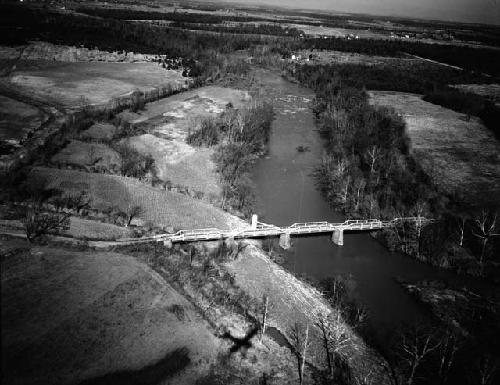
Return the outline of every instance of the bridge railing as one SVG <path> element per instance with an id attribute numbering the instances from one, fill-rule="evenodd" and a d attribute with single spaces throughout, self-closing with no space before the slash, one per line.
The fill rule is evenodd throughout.
<path id="1" fill-rule="evenodd" d="M 337 224 L 331 223 L 324 221 L 320 221 L 322 222 L 309 222 L 295 223 L 290 226 L 287 227 L 290 228 L 299 228 L 318 227 L 332 227 L 337 225 L 341 225 L 342 224 Z"/>
<path id="2" fill-rule="evenodd" d="M 400 222 L 407 222 L 411 221 L 419 223 L 424 223 L 433 222 L 434 220 L 416 216 L 418 217 L 398 217 L 391 220 L 384 221 L 377 219 L 363 219 L 347 220 L 341 223 L 331 223 L 326 221 L 312 222 L 303 222 L 295 223 L 287 227 L 279 227 L 274 225 L 258 222 L 255 228 L 250 227 L 236 230 L 223 230 L 215 228 L 211 228 L 184 230 L 180 230 L 173 234 L 162 234 L 140 238 L 124 238 L 116 241 L 120 243 L 125 242 L 131 242 L 164 241 L 169 240 L 173 242 L 185 241 L 208 240 L 213 240 L 222 239 L 230 237 L 236 238 L 255 237 L 261 237 L 277 235 L 285 233 L 298 235 L 303 234 L 318 233 L 339 230 L 352 230 L 350 231 L 377 229 L 393 227 Z"/>

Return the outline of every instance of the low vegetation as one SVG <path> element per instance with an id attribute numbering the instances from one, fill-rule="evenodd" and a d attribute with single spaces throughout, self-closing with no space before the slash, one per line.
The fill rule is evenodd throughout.
<path id="1" fill-rule="evenodd" d="M 500 120 L 500 107 L 493 102 L 482 96 L 468 92 L 462 92 L 453 88 L 449 88 L 442 90 L 429 93 L 424 96 L 424 100 L 465 114 L 469 117 L 472 115 L 481 118 L 482 122 L 494 133 L 496 137 L 500 140 L 500 128 L 498 123 Z"/>
<path id="2" fill-rule="evenodd" d="M 155 172 L 155 166 L 154 159 L 149 155 L 140 153 L 127 143 L 120 143 L 113 147 L 119 153 L 121 160 L 120 170 L 122 176 L 131 177 L 139 179 L 143 179 L 146 175 L 150 174 L 151 179 Z"/>
<path id="3" fill-rule="evenodd" d="M 222 208 L 234 208 L 247 216 L 251 215 L 253 206 L 253 194 L 250 174 L 251 166 L 255 159 L 265 151 L 273 117 L 273 110 L 271 105 L 264 102 L 256 101 L 252 107 L 242 110 L 236 110 L 232 106 L 228 106 L 222 115 L 216 119 L 210 118 L 203 120 L 198 128 L 191 132 L 186 139 L 189 144 L 200 146 L 211 146 L 218 145 L 213 158 L 216 164 L 216 170 L 220 177 L 222 185 Z"/>

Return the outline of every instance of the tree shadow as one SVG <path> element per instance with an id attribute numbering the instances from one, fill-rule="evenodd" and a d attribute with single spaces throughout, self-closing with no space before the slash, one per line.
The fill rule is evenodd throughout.
<path id="1" fill-rule="evenodd" d="M 154 385 L 165 379 L 174 375 L 186 367 L 191 361 L 188 355 L 189 351 L 187 348 L 183 347 L 170 352 L 163 358 L 154 364 L 142 368 L 138 370 L 125 370 L 106 374 L 102 376 L 85 380 L 78 385 Z"/>

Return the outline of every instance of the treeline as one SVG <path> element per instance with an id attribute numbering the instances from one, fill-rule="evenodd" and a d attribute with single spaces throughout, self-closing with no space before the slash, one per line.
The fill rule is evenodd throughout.
<path id="1" fill-rule="evenodd" d="M 450 84 L 475 83 L 488 83 L 488 78 L 478 74 L 473 74 L 451 68 L 440 67 L 432 64 L 424 63 L 419 64 L 415 63 L 396 62 L 391 64 L 381 65 L 345 64 L 333 64 L 323 67 L 332 69 L 342 79 L 342 83 L 346 86 L 357 88 L 364 88 L 374 90 L 387 90 L 425 94 L 444 89 Z M 311 71 L 309 83 L 315 87 L 324 80 L 320 71 Z M 317 68 L 322 66 L 314 66 Z"/>
<path id="2" fill-rule="evenodd" d="M 67 14 L 62 15 L 45 10 L 2 4 L 0 8 L 0 20 L 5 28 L 4 32 L 0 37 L 0 42 L 7 45 L 20 44 L 26 44 L 29 40 L 40 39 L 57 44 L 80 45 L 92 48 L 97 47 L 103 50 L 114 51 L 131 51 L 149 54 L 166 54 L 170 57 L 182 57 L 187 59 L 206 60 L 199 68 L 205 68 L 215 56 L 269 43 L 278 47 L 279 43 L 276 38 L 268 39 L 264 36 L 239 36 L 195 33 L 174 28 L 162 27 L 145 23 L 135 23 L 111 19 L 104 19 Z"/>
<path id="3" fill-rule="evenodd" d="M 500 119 L 500 108 L 493 102 L 482 96 L 464 92 L 449 86 L 454 84 L 473 83 L 483 83 L 491 80 L 480 74 L 475 74 L 450 68 L 442 68 L 431 64 L 421 63 L 423 64 L 401 65 L 396 63 L 392 65 L 378 66 L 368 66 L 360 64 L 333 64 L 328 67 L 335 71 L 342 80 L 343 85 L 359 89 L 382 90 L 416 93 L 424 95 L 424 100 L 465 114 L 479 117 L 482 121 L 500 139 L 500 129 L 498 123 Z M 325 80 L 319 72 L 314 72 L 310 74 L 308 82 L 313 88 Z M 325 103 L 318 99 L 318 104 Z"/>
<path id="4" fill-rule="evenodd" d="M 320 130 L 328 141 L 328 147 L 317 173 L 320 187 L 329 201 L 352 218 L 374 218 L 391 219 L 395 217 L 416 216 L 439 218 L 438 222 L 427 225 L 410 222 L 398 224 L 395 230 L 385 230 L 381 232 L 381 239 L 391 250 L 398 250 L 433 264 L 495 279 L 496 266 L 490 262 L 500 249 L 500 237 L 496 236 L 500 228 L 500 219 L 495 213 L 496 208 L 465 208 L 458 205 L 464 200 L 459 196 L 446 196 L 439 192 L 428 177 L 408 152 L 408 139 L 405 132 L 405 123 L 393 110 L 386 108 L 377 108 L 369 104 L 364 85 L 353 74 L 353 67 L 349 65 L 315 66 L 298 66 L 292 71 L 300 83 L 315 90 L 316 94 L 314 109 Z M 375 78 L 375 83 L 384 85 L 386 90 L 402 90 L 397 78 L 386 77 L 390 73 L 385 73 L 385 77 Z M 368 67 L 367 72 L 376 71 Z"/>
<path id="5" fill-rule="evenodd" d="M 316 90 L 316 101 L 314 109 L 321 132 L 328 138 L 328 149 L 318 170 L 319 183 L 322 190 L 331 203 L 342 208 L 351 218 L 374 218 L 391 219 L 395 217 L 418 216 L 427 216 L 443 204 L 429 179 L 408 153 L 408 139 L 405 132 L 405 124 L 399 116 L 388 108 L 376 108 L 370 105 L 366 94 L 362 88 L 353 87 L 336 67 L 320 66 L 296 66 L 295 76 L 302 84 Z M 389 247 L 399 249 L 411 255 L 418 255 L 420 230 L 403 224 L 404 234 L 387 231 L 383 233 Z"/>
<path id="6" fill-rule="evenodd" d="M 243 34 L 256 34 L 277 36 L 298 37 L 305 34 L 304 32 L 295 28 L 285 28 L 278 25 L 266 24 L 255 25 L 251 24 L 243 24 L 235 26 L 231 25 L 214 25 L 198 23 L 186 23 L 174 22 L 170 26 L 184 29 L 199 30 L 222 33 Z"/>
<path id="7" fill-rule="evenodd" d="M 500 51 L 495 49 L 483 48 L 475 48 L 463 46 L 436 44 L 432 44 L 420 42 L 411 42 L 399 40 L 365 39 L 347 40 L 343 38 L 330 37 L 325 39 L 305 39 L 300 42 L 300 47 L 306 49 L 333 50 L 351 52 L 356 52 L 361 54 L 385 56 L 400 56 L 404 54 L 410 54 L 434 60 L 463 68 L 466 70 L 482 72 L 495 76 L 500 76 L 500 70 L 497 64 L 500 62 Z"/>
<path id="8" fill-rule="evenodd" d="M 464 114 L 476 116 L 480 118 L 486 127 L 490 129 L 500 141 L 500 108 L 492 101 L 482 96 L 467 92 L 462 92 L 456 89 L 447 87 L 446 89 L 439 90 L 428 93 L 424 96 L 424 100 L 432 103 L 437 104 Z"/>
<path id="9" fill-rule="evenodd" d="M 226 209 L 230 208 L 238 210 L 246 216 L 251 215 L 253 211 L 254 199 L 253 184 L 251 180 L 251 167 L 255 160 L 265 151 L 273 118 L 273 107 L 268 103 L 257 101 L 249 108 L 242 110 L 236 110 L 230 104 L 219 118 L 208 118 L 202 121 L 199 126 L 194 128 L 187 138 L 187 142 L 196 146 L 217 146 L 213 159 L 216 165 L 216 169 L 222 183 L 222 207 Z"/>
<path id="10" fill-rule="evenodd" d="M 263 20 L 261 18 L 242 16 L 228 15 L 224 16 L 206 13 L 168 12 L 140 11 L 140 10 L 117 8 L 96 8 L 80 7 L 75 10 L 77 12 L 99 17 L 120 20 L 168 20 L 183 23 L 195 23 L 218 24 L 228 21 L 244 22 L 261 21 Z"/>
<path id="11" fill-rule="evenodd" d="M 232 57 L 230 54 L 238 51 L 267 45 L 270 49 L 265 52 L 281 51 L 282 38 L 257 35 L 206 34 L 178 29 L 157 26 L 146 23 L 136 23 L 111 19 L 104 19 L 77 15 L 53 13 L 43 9 L 38 9 L 2 4 L 0 8 L 0 21 L 6 28 L 0 38 L 0 44 L 9 45 L 27 44 L 31 40 L 39 39 L 56 44 L 82 46 L 109 51 L 123 51 L 165 55 L 169 58 L 182 58 L 182 63 L 189 66 L 189 76 L 193 77 L 199 84 L 225 78 L 230 79 L 240 76 L 248 71 L 248 64 L 241 58 Z"/>

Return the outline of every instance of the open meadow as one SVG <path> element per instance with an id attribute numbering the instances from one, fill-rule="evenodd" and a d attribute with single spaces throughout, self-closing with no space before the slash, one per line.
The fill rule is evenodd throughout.
<path id="1" fill-rule="evenodd" d="M 463 194 L 467 202 L 474 206 L 482 204 L 497 204 L 500 193 L 500 145 L 492 133 L 476 117 L 470 117 L 431 103 L 423 101 L 420 95 L 395 92 L 369 91 L 370 101 L 374 105 L 392 108 L 404 118 L 408 135 L 410 139 L 410 150 L 424 170 L 438 186 L 448 193 L 459 192 Z"/>
<path id="2" fill-rule="evenodd" d="M 79 62 L 71 63 L 59 62 L 48 65 L 39 62 L 30 69 L 28 68 L 12 71 L 8 77 L 0 79 L 0 93 L 3 86 L 23 96 L 50 103 L 56 107 L 65 108 L 79 108 L 89 105 L 103 105 L 114 99 L 127 96 L 136 91 L 146 92 L 165 87 L 171 87 L 171 89 L 181 89 L 186 86 L 187 79 L 182 76 L 182 70 L 166 70 L 157 63 L 119 63 L 97 62 Z"/>
<path id="3" fill-rule="evenodd" d="M 87 380 L 91 383 L 124 383 L 119 381 L 135 379 L 136 383 L 150 383 L 169 378 L 179 384 L 190 383 L 206 371 L 220 350 L 220 342 L 213 334 L 209 325 L 186 299 L 171 287 L 165 280 L 144 264 L 132 257 L 110 252 L 80 252 L 51 247 L 31 247 L 24 241 L 0 239 L 0 250 L 2 257 L 1 281 L 2 315 L 2 381 L 11 384 L 72 384 Z"/>
<path id="4" fill-rule="evenodd" d="M 88 194 L 91 201 L 91 207 L 100 211 L 111 211 L 115 210 L 126 212 L 132 207 L 137 206 L 141 207 L 141 212 L 133 223 L 165 228 L 173 230 L 216 227 L 222 229 L 236 229 L 246 226 L 243 221 L 213 206 L 182 194 L 163 190 L 149 186 L 133 178 L 102 174 L 88 173 L 77 171 L 46 168 L 34 168 L 31 175 L 38 178 L 40 177 L 47 180 L 50 187 L 60 189 L 65 192 L 76 194 L 82 191 Z"/>

